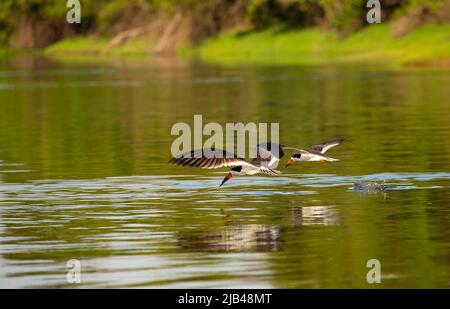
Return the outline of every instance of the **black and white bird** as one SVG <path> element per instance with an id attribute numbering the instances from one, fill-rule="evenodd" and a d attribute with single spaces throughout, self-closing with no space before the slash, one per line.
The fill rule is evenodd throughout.
<path id="1" fill-rule="evenodd" d="M 340 161 L 337 159 L 325 156 L 326 151 L 333 147 L 338 145 L 344 141 L 344 137 L 330 141 L 321 143 L 322 144 L 316 144 L 311 146 L 308 151 L 289 147 L 284 148 L 293 152 L 296 153 L 290 157 L 285 167 L 287 167 L 296 161 L 300 161 L 311 162 L 316 161 L 325 162 Z"/>
<path id="2" fill-rule="evenodd" d="M 267 142 L 256 145 L 256 157 L 251 160 L 247 160 L 236 155 L 236 154 L 219 149 L 202 149 L 194 150 L 173 158 L 168 163 L 180 166 L 198 167 L 208 169 L 212 169 L 224 167 L 232 167 L 222 181 L 219 187 L 220 187 L 227 181 L 236 175 L 254 175 L 260 173 L 276 176 L 282 175 L 280 171 L 274 169 L 277 165 L 279 161 L 284 155 L 283 146 L 275 143 Z"/>

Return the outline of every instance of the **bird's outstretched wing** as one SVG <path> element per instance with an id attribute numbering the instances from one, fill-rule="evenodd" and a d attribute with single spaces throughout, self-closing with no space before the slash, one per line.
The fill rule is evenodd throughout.
<path id="1" fill-rule="evenodd" d="M 209 169 L 219 168 L 223 167 L 246 166 L 250 166 L 255 167 L 254 165 L 248 162 L 244 159 L 239 157 L 235 154 L 221 149 L 199 149 L 189 152 L 185 153 L 179 156 L 172 158 L 168 163 L 180 166 L 198 167 Z"/>
<path id="2" fill-rule="evenodd" d="M 281 158 L 284 156 L 283 148 L 278 144 L 270 142 L 266 142 L 258 144 L 256 149 L 257 151 L 257 157 L 252 160 L 251 163 L 256 166 L 264 166 L 270 168 L 276 166 Z"/>
<path id="3" fill-rule="evenodd" d="M 276 157 L 274 158 L 281 159 L 284 155 L 284 150 L 283 152 L 284 147 L 276 143 L 269 141 L 268 142 L 264 142 L 257 145 L 257 148 L 258 156 L 265 158 L 272 157 Z"/>
<path id="4" fill-rule="evenodd" d="M 331 148 L 336 146 L 340 144 L 343 140 L 344 142 L 344 138 L 340 138 L 338 139 L 326 142 L 320 144 L 312 145 L 309 150 L 312 153 L 325 154 L 325 152 Z"/>
<path id="5" fill-rule="evenodd" d="M 286 146 L 282 148 L 284 149 L 284 150 L 296 153 L 306 154 L 310 153 L 307 151 L 302 149 L 291 147 Z"/>
<path id="6" fill-rule="evenodd" d="M 280 171 L 272 169 L 267 167 L 262 166 L 259 168 L 259 172 L 262 173 L 274 176 L 280 176 L 282 173 Z"/>

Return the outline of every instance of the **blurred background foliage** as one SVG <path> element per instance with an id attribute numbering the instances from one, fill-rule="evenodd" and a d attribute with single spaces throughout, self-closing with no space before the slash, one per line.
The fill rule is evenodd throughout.
<path id="1" fill-rule="evenodd" d="M 183 19 L 183 29 L 189 33 L 183 38 L 192 41 L 200 41 L 228 28 L 243 25 L 255 29 L 259 29 L 281 24 L 288 29 L 311 26 L 317 26 L 338 31 L 343 37 L 367 25 L 365 18 L 367 10 L 365 0 L 109 0 L 81 0 L 82 14 L 82 24 L 69 25 L 64 18 L 67 13 L 66 2 L 59 0 L 1 0 L 0 5 L 0 45 L 21 48 L 41 48 L 68 37 L 91 34 L 109 36 L 138 27 L 142 27 L 155 20 L 161 20 L 163 29 L 173 26 L 170 21 L 177 16 Z M 424 22 L 449 23 L 450 0 L 384 0 L 381 7 L 383 21 L 395 20 L 393 34 L 402 35 Z"/>

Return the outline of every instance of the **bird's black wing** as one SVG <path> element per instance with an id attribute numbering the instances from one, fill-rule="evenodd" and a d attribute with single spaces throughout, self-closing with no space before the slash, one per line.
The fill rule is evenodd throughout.
<path id="1" fill-rule="evenodd" d="M 221 149 L 199 149 L 187 152 L 171 159 L 168 163 L 180 166 L 198 167 L 203 168 L 211 169 L 225 167 L 241 166 L 245 165 L 254 167 L 254 165 L 248 162 L 244 159 L 239 157 L 235 154 Z"/>
<path id="2" fill-rule="evenodd" d="M 340 138 L 338 139 L 326 142 L 320 144 L 312 145 L 309 150 L 309 152 L 319 154 L 325 154 L 325 152 L 331 148 L 336 146 L 340 144 L 343 140 L 344 142 L 344 138 Z"/>

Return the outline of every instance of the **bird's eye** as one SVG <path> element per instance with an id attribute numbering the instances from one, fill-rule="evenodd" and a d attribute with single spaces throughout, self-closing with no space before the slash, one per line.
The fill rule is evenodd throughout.
<path id="1" fill-rule="evenodd" d="M 300 158 L 301 156 L 301 154 L 295 154 L 294 157 L 296 158 Z"/>

